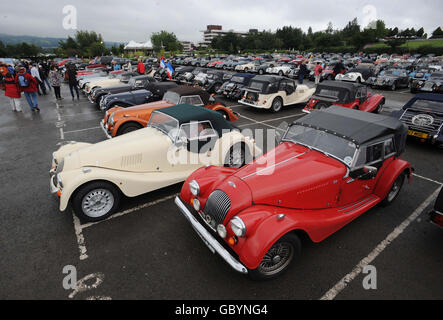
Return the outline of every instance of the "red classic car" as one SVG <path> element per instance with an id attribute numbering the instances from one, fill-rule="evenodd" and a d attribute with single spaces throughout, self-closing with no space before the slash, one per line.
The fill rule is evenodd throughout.
<path id="1" fill-rule="evenodd" d="M 378 94 L 373 94 L 367 90 L 367 87 L 362 84 L 338 81 L 326 81 L 318 85 L 314 94 L 302 112 L 309 113 L 313 110 L 320 110 L 325 109 L 332 105 L 338 105 L 347 108 L 368 112 L 380 113 L 385 103 L 385 97 Z"/>
<path id="2" fill-rule="evenodd" d="M 405 146 L 408 128 L 398 120 L 388 117 L 334 106 L 324 111 L 316 111 L 294 122 L 287 130 L 280 144 L 273 150 L 240 169 L 216 167 L 205 167 L 194 172 L 185 182 L 179 196 L 175 201 L 180 210 L 213 253 L 217 252 L 234 269 L 255 279 L 266 279 L 279 276 L 301 252 L 300 235 L 306 235 L 314 242 L 320 242 L 378 204 L 389 205 L 396 199 L 406 179 L 411 180 L 413 170 L 410 164 L 400 158 Z"/>

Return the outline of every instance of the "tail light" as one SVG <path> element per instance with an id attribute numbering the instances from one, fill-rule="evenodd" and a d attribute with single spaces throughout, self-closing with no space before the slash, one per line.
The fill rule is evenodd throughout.
<path id="1" fill-rule="evenodd" d="M 438 225 L 443 227 L 443 215 L 436 212 L 435 211 L 431 218 L 432 222 L 433 222 Z"/>

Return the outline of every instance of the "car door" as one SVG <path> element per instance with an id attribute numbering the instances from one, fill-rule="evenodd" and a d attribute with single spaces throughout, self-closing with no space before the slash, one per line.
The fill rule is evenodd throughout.
<path id="1" fill-rule="evenodd" d="M 380 141 L 362 146 L 358 150 L 354 163 L 347 177 L 342 180 L 338 203 L 341 206 L 349 205 L 363 200 L 372 194 L 374 187 L 382 172 L 382 167 L 385 162 L 385 145 L 387 145 L 387 141 Z M 376 168 L 378 173 L 372 174 L 366 169 L 368 166 Z M 392 149 L 393 143 L 391 138 L 389 141 L 390 148 Z"/>

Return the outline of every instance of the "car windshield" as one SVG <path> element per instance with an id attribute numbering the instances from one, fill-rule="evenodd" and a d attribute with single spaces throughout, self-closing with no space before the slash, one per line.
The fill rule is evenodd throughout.
<path id="1" fill-rule="evenodd" d="M 286 133 L 282 141 L 288 141 L 305 146 L 311 149 L 321 152 L 338 160 L 339 160 L 349 167 L 352 165 L 357 147 L 355 144 L 345 139 L 324 131 L 299 125 L 292 125 Z"/>
<path id="2" fill-rule="evenodd" d="M 427 110 L 431 109 L 436 110 L 441 110 L 442 113 L 443 111 L 443 102 L 437 101 L 420 100 L 416 100 L 412 106 L 410 107 L 414 108 Z"/>
<path id="3" fill-rule="evenodd" d="M 234 76 L 231 78 L 231 82 L 240 83 L 241 85 L 244 81 L 244 78 L 239 76 Z"/>
<path id="4" fill-rule="evenodd" d="M 153 111 L 152 115 L 148 124 L 148 126 L 156 129 L 160 131 L 169 136 L 172 141 L 175 141 L 175 139 L 179 129 L 179 121 L 176 119 L 168 115 L 158 111 Z"/>
<path id="5" fill-rule="evenodd" d="M 178 93 L 170 91 L 168 91 L 164 94 L 163 99 L 164 100 L 170 102 L 176 105 L 179 104 L 180 99 L 180 95 Z"/>
<path id="6" fill-rule="evenodd" d="M 248 86 L 252 89 L 253 89 L 257 90 L 261 92 L 262 91 L 264 91 L 266 83 L 257 81 L 251 81 L 250 85 Z"/>

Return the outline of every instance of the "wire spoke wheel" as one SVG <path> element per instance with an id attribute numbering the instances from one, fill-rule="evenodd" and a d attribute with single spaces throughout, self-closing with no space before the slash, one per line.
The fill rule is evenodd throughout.
<path id="1" fill-rule="evenodd" d="M 263 259 L 258 268 L 261 273 L 266 276 L 271 276 L 281 272 L 283 270 L 289 265 L 292 260 L 294 256 L 294 249 L 293 245 L 289 242 L 285 241 L 275 243 L 271 248 L 265 255 Z"/>
<path id="2" fill-rule="evenodd" d="M 81 205 L 82 210 L 86 216 L 93 218 L 98 218 L 103 216 L 109 213 L 109 211 L 113 208 L 114 204 L 114 197 L 111 191 L 104 189 L 93 189 L 83 197 Z"/>

